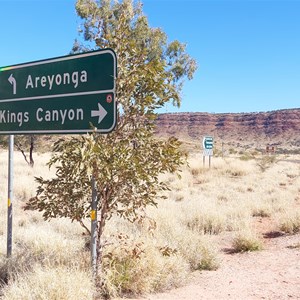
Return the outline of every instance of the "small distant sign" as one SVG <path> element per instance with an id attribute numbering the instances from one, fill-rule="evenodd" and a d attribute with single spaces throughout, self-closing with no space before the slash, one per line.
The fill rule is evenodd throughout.
<path id="1" fill-rule="evenodd" d="M 203 139 L 203 156 L 213 156 L 213 141 L 214 143 L 213 137 L 209 136 L 205 136 Z"/>
<path id="2" fill-rule="evenodd" d="M 203 139 L 203 149 L 213 149 L 213 137 L 209 136 L 205 136 Z"/>
<path id="3" fill-rule="evenodd" d="M 266 153 L 268 154 L 272 153 L 270 154 L 274 154 L 276 150 L 274 146 L 266 146 Z"/>

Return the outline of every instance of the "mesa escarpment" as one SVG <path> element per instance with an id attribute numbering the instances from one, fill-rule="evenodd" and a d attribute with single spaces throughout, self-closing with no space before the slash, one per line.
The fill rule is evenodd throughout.
<path id="1" fill-rule="evenodd" d="M 257 148 L 263 148 L 267 145 L 274 145 L 281 148 L 288 149 L 300 147 L 300 109 L 287 109 L 267 112 L 249 113 L 221 113 L 217 114 L 207 113 L 174 113 L 158 114 L 156 133 L 159 136 L 164 137 L 173 135 L 182 140 L 189 141 L 202 141 L 203 136 L 210 135 L 214 137 L 216 141 L 232 144 L 238 146 L 243 146 L 247 145 Z"/>

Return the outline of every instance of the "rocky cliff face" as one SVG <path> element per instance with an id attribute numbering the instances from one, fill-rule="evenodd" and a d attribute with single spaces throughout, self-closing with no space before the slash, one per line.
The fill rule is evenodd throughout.
<path id="1" fill-rule="evenodd" d="M 228 113 L 220 114 L 198 113 L 175 113 L 161 114 L 158 116 L 156 133 L 160 136 L 175 136 L 183 140 L 191 141 L 202 140 L 203 136 L 208 135 L 212 136 L 217 140 L 237 145 L 246 145 L 263 148 L 267 145 L 274 145 L 279 147 L 288 148 L 300 147 L 300 109 L 288 109 L 268 112 L 252 113 Z"/>

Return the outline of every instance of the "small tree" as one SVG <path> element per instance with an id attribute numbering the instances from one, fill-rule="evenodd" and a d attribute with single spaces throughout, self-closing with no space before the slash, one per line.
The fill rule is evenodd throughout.
<path id="1" fill-rule="evenodd" d="M 19 135 L 17 137 L 16 135 L 15 143 L 16 147 L 22 154 L 24 158 L 28 165 L 32 167 L 34 166 L 33 151 L 35 147 L 36 136 L 32 135 L 27 136 Z M 29 161 L 25 151 L 25 147 L 28 147 L 29 145 Z"/>
<path id="2" fill-rule="evenodd" d="M 34 166 L 33 152 L 36 147 L 37 137 L 34 135 L 25 136 L 23 135 L 16 135 L 14 139 L 14 144 L 16 147 L 16 149 L 22 153 L 23 157 L 28 165 L 32 167 Z M 8 147 L 8 136 L 0 136 L 0 146 L 4 147 L 4 148 Z M 25 150 L 28 146 L 29 150 L 29 158 L 27 155 Z"/>
<path id="3" fill-rule="evenodd" d="M 118 60 L 117 96 L 119 117 L 117 127 L 111 134 L 101 135 L 95 133 L 58 141 L 55 145 L 54 154 L 48 166 L 55 165 L 57 169 L 55 178 L 48 180 L 37 178 L 39 185 L 36 197 L 27 202 L 27 207 L 42 211 L 45 219 L 60 217 L 68 217 L 73 221 L 77 221 L 90 233 L 84 220 L 90 216 L 91 208 L 91 181 L 93 177 L 97 187 L 98 209 L 97 248 L 97 266 L 101 266 L 103 246 L 103 231 L 106 223 L 114 213 L 133 222 L 140 217 L 140 212 L 148 205 L 155 205 L 160 191 L 167 189 L 167 185 L 159 180 L 159 174 L 166 172 L 175 172 L 185 161 L 179 148 L 180 144 L 174 137 L 164 141 L 156 139 L 153 134 L 156 111 L 170 101 L 179 106 L 181 88 L 185 77 L 191 79 L 197 65 L 185 51 L 185 45 L 175 41 L 168 44 L 166 35 L 159 29 L 149 27 L 147 19 L 142 13 L 142 5 L 129 0 L 121 2 L 106 0 L 99 1 L 87 0 L 78 0 L 76 6 L 77 13 L 84 21 L 83 28 L 85 46 L 75 43 L 73 51 L 78 52 L 108 47 L 115 50 Z"/>

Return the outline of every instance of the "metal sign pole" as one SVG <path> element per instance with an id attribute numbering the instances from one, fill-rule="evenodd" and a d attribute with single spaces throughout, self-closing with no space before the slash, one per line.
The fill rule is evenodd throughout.
<path id="1" fill-rule="evenodd" d="M 97 273 L 97 196 L 96 183 L 94 177 L 92 177 L 92 193 L 91 214 L 91 257 L 92 267 L 93 277 L 95 280 Z"/>
<path id="2" fill-rule="evenodd" d="M 12 211 L 13 191 L 13 157 L 14 139 L 14 135 L 10 135 L 9 138 L 9 155 L 8 176 L 8 210 L 7 239 L 7 257 L 10 257 L 12 253 Z"/>

